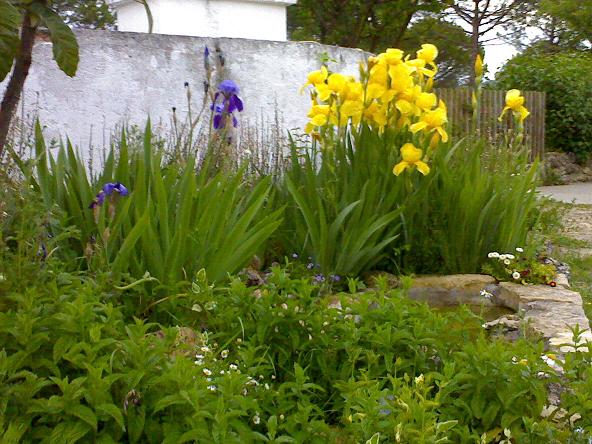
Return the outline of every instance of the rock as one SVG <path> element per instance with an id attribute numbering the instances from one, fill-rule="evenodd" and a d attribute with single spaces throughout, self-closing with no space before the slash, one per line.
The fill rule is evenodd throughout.
<path id="1" fill-rule="evenodd" d="M 413 279 L 412 287 L 408 290 L 408 296 L 412 299 L 428 303 L 434 306 L 449 306 L 465 304 L 472 305 L 482 305 L 491 306 L 498 305 L 481 295 L 481 291 L 485 289 L 494 295 L 497 292 L 496 279 L 491 276 L 478 274 L 458 274 L 460 275 L 436 276 L 420 276 Z"/>
<path id="2" fill-rule="evenodd" d="M 545 175 L 546 182 L 554 184 L 568 184 L 580 182 L 587 182 L 592 180 L 592 169 L 590 163 L 582 165 L 576 162 L 576 158 L 573 153 L 547 152 L 544 159 Z"/>
<path id="3" fill-rule="evenodd" d="M 539 285 L 521 285 L 503 281 L 500 286 L 499 300 L 508 307 L 520 313 L 528 323 L 528 328 L 533 332 L 541 335 L 548 343 L 552 347 L 562 352 L 574 351 L 573 330 L 577 327 L 584 332 L 581 337 L 584 342 L 592 340 L 589 321 L 584 313 L 582 299 L 579 293 L 564 288 Z"/>
<path id="4" fill-rule="evenodd" d="M 394 275 L 386 272 L 378 271 L 371 271 L 363 275 L 364 281 L 369 288 L 379 288 L 378 281 L 384 279 L 389 289 L 390 288 L 400 288 L 400 280 Z"/>
<path id="5" fill-rule="evenodd" d="M 506 315 L 499 318 L 489 322 L 483 324 L 483 328 L 488 329 L 501 328 L 505 330 L 519 330 L 521 325 L 521 319 L 516 315 Z"/>

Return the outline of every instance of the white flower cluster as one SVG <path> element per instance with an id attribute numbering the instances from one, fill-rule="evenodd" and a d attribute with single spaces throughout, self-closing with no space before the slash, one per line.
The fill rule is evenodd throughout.
<path id="1" fill-rule="evenodd" d="M 492 259 L 496 259 L 501 262 L 506 266 L 510 266 L 516 258 L 515 254 L 507 253 L 503 253 L 501 254 L 497 252 L 488 252 L 488 258 Z M 509 272 L 514 280 L 518 280 L 522 278 L 521 273 L 515 270 L 509 271 Z M 515 250 L 519 253 L 523 253 L 524 249 L 518 246 Z"/>

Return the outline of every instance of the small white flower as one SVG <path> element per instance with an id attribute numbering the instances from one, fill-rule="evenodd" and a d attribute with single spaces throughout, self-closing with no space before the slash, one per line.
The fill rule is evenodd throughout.
<path id="1" fill-rule="evenodd" d="M 227 350 L 223 350 L 221 353 L 221 358 L 224 359 L 228 357 L 229 353 L 229 351 Z"/>
<path id="2" fill-rule="evenodd" d="M 299 320 L 299 324 L 304 327 L 305 325 L 305 324 L 304 320 Z"/>
<path id="3" fill-rule="evenodd" d="M 503 261 L 505 265 L 510 265 L 511 263 L 512 262 L 508 259 L 506 259 Z"/>
<path id="4" fill-rule="evenodd" d="M 519 272 L 515 271 L 512 274 L 513 279 L 517 280 L 520 279 L 521 276 Z"/>
<path id="5" fill-rule="evenodd" d="M 199 349 L 203 352 L 206 353 L 210 351 L 210 348 L 206 346 L 203 346 Z"/>
<path id="6" fill-rule="evenodd" d="M 489 258 L 499 258 L 500 256 L 498 252 L 490 252 L 488 255 Z"/>
<path id="7" fill-rule="evenodd" d="M 266 390 L 269 390 L 270 388 L 269 384 L 267 383 L 266 382 L 264 386 Z"/>
<path id="8" fill-rule="evenodd" d="M 499 260 L 501 261 L 505 261 L 507 259 L 507 255 L 506 254 L 503 254 L 499 255 Z"/>
<path id="9" fill-rule="evenodd" d="M 515 256 L 511 254 L 506 254 L 506 258 L 510 260 L 514 260 L 515 258 Z"/>
<path id="10" fill-rule="evenodd" d="M 205 368 L 201 371 L 203 371 L 204 375 L 209 376 L 211 376 L 212 372 L 209 369 Z"/>
<path id="11" fill-rule="evenodd" d="M 198 359 L 194 361 L 195 364 L 199 366 L 202 366 L 203 364 L 203 360 Z"/>
<path id="12" fill-rule="evenodd" d="M 201 306 L 198 304 L 194 304 L 191 309 L 192 311 L 201 312 L 202 310 Z"/>
<path id="13" fill-rule="evenodd" d="M 480 293 L 480 295 L 486 299 L 490 300 L 493 296 L 493 294 L 485 290 L 481 290 Z"/>
<path id="14" fill-rule="evenodd" d="M 271 379 L 274 380 L 276 379 L 276 376 L 275 375 L 271 375 Z"/>
<path id="15" fill-rule="evenodd" d="M 282 303 L 281 306 L 282 309 L 286 310 L 288 309 L 288 305 L 286 303 Z"/>
<path id="16" fill-rule="evenodd" d="M 235 371 L 238 370 L 238 366 L 234 364 L 230 364 L 229 368 L 231 371 Z"/>
<path id="17" fill-rule="evenodd" d="M 520 247 L 517 247 L 516 250 L 517 252 L 522 253 L 524 252 L 524 249 Z"/>
<path id="18" fill-rule="evenodd" d="M 213 392 L 217 390 L 217 387 L 214 385 L 210 385 L 206 387 L 208 388 L 207 389 Z"/>
<path id="19" fill-rule="evenodd" d="M 196 354 L 195 357 L 196 359 L 200 359 L 200 360 L 204 358 L 204 355 L 200 354 Z"/>
<path id="20" fill-rule="evenodd" d="M 256 425 L 260 424 L 260 418 L 257 413 L 253 418 L 253 420 L 252 418 L 254 424 Z"/>
<path id="21" fill-rule="evenodd" d="M 242 339 L 241 338 L 237 338 L 236 341 L 238 344 L 242 343 Z"/>

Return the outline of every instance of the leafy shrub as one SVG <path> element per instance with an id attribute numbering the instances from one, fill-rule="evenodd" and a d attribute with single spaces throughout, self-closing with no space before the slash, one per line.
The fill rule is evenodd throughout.
<path id="1" fill-rule="evenodd" d="M 546 92 L 546 145 L 552 149 L 575 153 L 580 162 L 586 160 L 592 151 L 592 122 L 592 81 L 588 73 L 592 70 L 592 58 L 582 53 L 519 55 L 510 60 L 496 77 L 496 84 L 502 87 L 541 91 Z"/>

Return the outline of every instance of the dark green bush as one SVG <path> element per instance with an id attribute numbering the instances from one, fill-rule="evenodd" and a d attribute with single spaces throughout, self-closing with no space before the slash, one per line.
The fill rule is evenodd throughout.
<path id="1" fill-rule="evenodd" d="M 587 159 L 592 151 L 592 78 L 590 74 L 592 70 L 592 57 L 581 53 L 561 53 L 548 55 L 540 54 L 532 55 L 526 54 L 515 57 L 506 64 L 498 75 L 496 81 L 496 87 L 507 89 L 515 88 L 523 90 L 541 91 L 546 93 L 546 146 L 551 149 L 574 153 L 580 161 Z"/>

